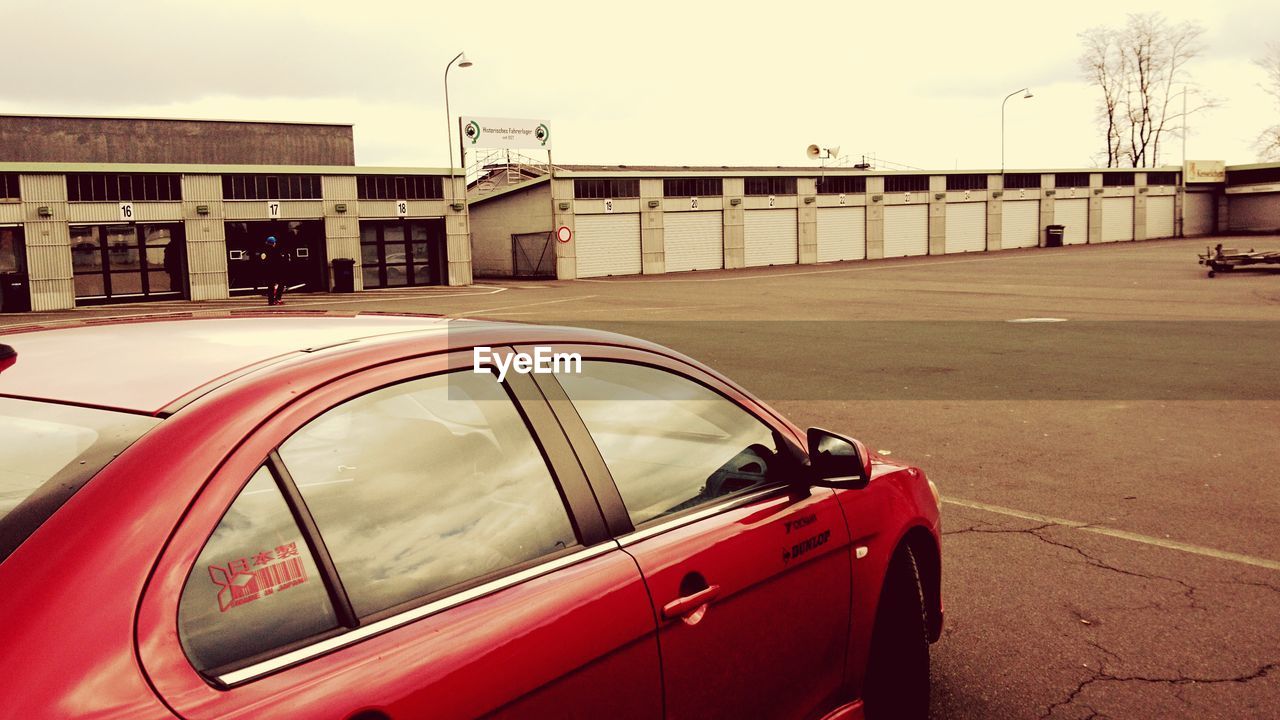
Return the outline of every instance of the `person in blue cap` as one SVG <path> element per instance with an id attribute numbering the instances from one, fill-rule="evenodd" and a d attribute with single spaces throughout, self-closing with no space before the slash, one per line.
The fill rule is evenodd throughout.
<path id="1" fill-rule="evenodd" d="M 290 258 L 287 252 L 281 249 L 275 236 L 268 236 L 257 256 L 267 289 L 268 305 L 284 305 L 283 296 L 286 287 L 287 269 Z"/>

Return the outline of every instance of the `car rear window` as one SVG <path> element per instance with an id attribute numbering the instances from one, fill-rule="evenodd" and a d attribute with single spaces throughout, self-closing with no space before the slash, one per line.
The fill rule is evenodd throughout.
<path id="1" fill-rule="evenodd" d="M 161 420 L 155 418 L 102 410 L 0 397 L 0 562 L 8 557 L 26 538 L 70 497 L 118 454 Z"/>

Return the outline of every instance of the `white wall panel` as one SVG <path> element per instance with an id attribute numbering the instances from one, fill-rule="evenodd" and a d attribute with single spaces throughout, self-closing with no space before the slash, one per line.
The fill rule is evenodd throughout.
<path id="1" fill-rule="evenodd" d="M 1054 224 L 1065 226 L 1064 235 L 1064 245 L 1087 244 L 1088 237 L 1089 200 L 1085 198 L 1076 198 L 1074 199 L 1058 199 L 1054 204 Z"/>
<path id="2" fill-rule="evenodd" d="M 927 255 L 929 246 L 928 231 L 928 205 L 892 205 L 884 207 L 884 258 Z"/>
<path id="3" fill-rule="evenodd" d="M 577 277 L 584 278 L 612 275 L 634 275 L 642 272 L 639 216 L 634 214 L 607 214 L 603 215 L 578 215 L 575 219 L 576 228 L 574 241 L 577 259 Z"/>
<path id="4" fill-rule="evenodd" d="M 1002 223 L 1001 234 L 1001 249 L 1038 247 L 1040 232 L 1039 211 L 1040 202 L 1036 200 L 1022 200 L 1020 201 L 1004 201 L 1001 210 Z"/>
<path id="5" fill-rule="evenodd" d="M 945 204 L 945 252 L 949 254 L 965 252 L 980 252 L 986 250 L 986 202 L 956 202 Z"/>
<path id="6" fill-rule="evenodd" d="M 718 269 L 723 267 L 723 240 L 722 236 L 723 212 L 680 212 L 663 214 L 665 267 L 667 272 Z"/>
<path id="7" fill-rule="evenodd" d="M 783 209 L 781 210 L 745 210 L 745 267 L 757 266 L 796 264 L 798 260 L 798 234 L 796 209 Z"/>
<path id="8" fill-rule="evenodd" d="M 843 260 L 858 260 L 866 258 L 865 207 L 834 207 L 832 208 L 819 208 L 816 213 L 817 235 L 817 245 L 816 258 L 818 262 L 827 262 Z"/>

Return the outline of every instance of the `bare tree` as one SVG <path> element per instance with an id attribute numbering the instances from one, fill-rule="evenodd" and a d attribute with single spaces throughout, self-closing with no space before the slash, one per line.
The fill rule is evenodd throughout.
<path id="1" fill-rule="evenodd" d="M 1277 110 L 1280 110 L 1280 42 L 1268 43 L 1266 54 L 1254 62 L 1263 69 L 1267 76 L 1266 83 L 1262 88 L 1276 99 Z M 1275 124 L 1264 130 L 1257 139 L 1256 146 L 1260 159 L 1267 160 L 1280 160 L 1280 124 Z"/>
<path id="2" fill-rule="evenodd" d="M 1186 116 L 1216 106 L 1216 102 L 1191 86 L 1187 67 L 1204 49 L 1200 39 L 1204 29 L 1191 21 L 1171 26 L 1161 14 L 1132 14 L 1122 29 L 1096 27 L 1079 35 L 1086 48 L 1079 61 L 1087 79 L 1102 90 L 1103 98 L 1099 108 L 1099 121 L 1105 130 L 1107 166 L 1155 167 L 1159 164 L 1162 141 L 1168 136 L 1181 136 Z M 1188 108 L 1184 116 L 1181 104 L 1173 101 L 1185 91 Z M 1175 92 L 1176 85 L 1184 88 Z"/>
<path id="3" fill-rule="evenodd" d="M 1117 33 L 1109 28 L 1095 27 L 1079 35 L 1085 45 L 1085 51 L 1080 60 L 1081 67 L 1088 79 L 1103 91 L 1103 99 L 1098 109 L 1099 123 L 1104 128 L 1106 167 L 1114 167 L 1118 165 L 1122 145 L 1120 109 L 1123 81 L 1126 74 L 1124 67 L 1126 56 L 1120 51 Z"/>

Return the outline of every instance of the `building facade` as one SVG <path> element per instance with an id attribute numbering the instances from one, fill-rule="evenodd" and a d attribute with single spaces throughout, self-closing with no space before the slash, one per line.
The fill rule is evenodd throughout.
<path id="1" fill-rule="evenodd" d="M 1048 225 L 1065 226 L 1064 244 L 1090 244 L 1177 237 L 1188 215 L 1178 167 L 1143 170 L 1065 170 L 933 173 L 765 168 L 591 168 L 579 166 L 471 199 L 473 266 L 477 276 L 581 278 L 977 252 L 1042 246 Z"/>
<path id="2" fill-rule="evenodd" d="M 291 256 L 289 286 L 304 291 L 356 290 L 413 285 L 471 284 L 469 231 L 462 178 L 437 168 L 379 168 L 354 166 L 350 126 L 0 116 L 0 153 L 17 159 L 0 163 L 0 311 L 47 311 L 105 302 L 174 299 L 206 300 L 257 292 L 264 280 L 252 258 L 267 236 L 275 236 Z M 347 283 L 336 259 L 353 261 L 354 277 Z M 21 148 L 15 128 L 32 133 L 30 147 Z M 133 158 L 127 162 L 92 162 L 84 158 Z M 183 157 L 183 163 L 153 162 L 163 157 Z M 104 136 L 95 129 L 104 122 L 113 128 Z M 298 164 L 305 159 L 327 160 L 331 164 Z M 131 140 L 126 131 L 131 123 L 137 132 Z M 239 158 L 240 164 L 210 162 Z"/>

